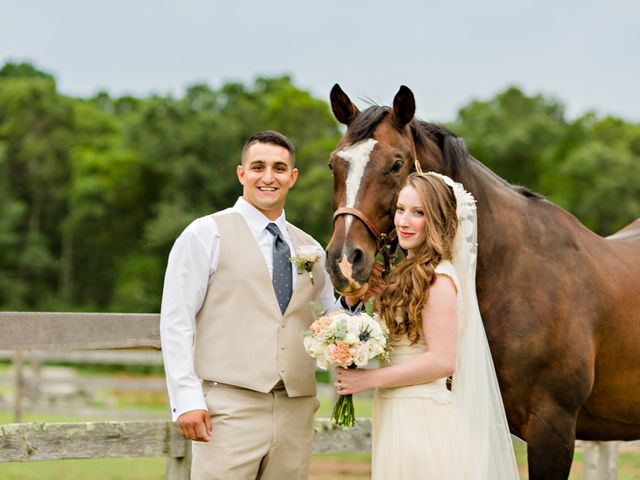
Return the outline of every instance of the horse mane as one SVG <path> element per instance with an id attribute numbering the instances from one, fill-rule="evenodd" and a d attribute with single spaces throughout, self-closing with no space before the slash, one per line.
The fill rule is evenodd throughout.
<path id="1" fill-rule="evenodd" d="M 527 198 L 538 200 L 544 200 L 544 196 L 525 187 L 512 185 L 493 172 L 481 162 L 477 160 L 468 152 L 465 141 L 443 125 L 419 120 L 414 118 L 410 124 L 417 149 L 428 149 L 429 140 L 435 143 L 441 151 L 447 167 L 452 177 L 457 177 L 464 163 L 472 161 L 484 171 L 498 180 L 502 185 Z M 359 114 L 348 127 L 347 134 L 347 141 L 352 144 L 371 138 L 377 127 L 391 112 L 391 108 L 386 106 L 372 105 Z"/>
<path id="2" fill-rule="evenodd" d="M 479 167 L 486 173 L 497 179 L 504 187 L 510 189 L 527 198 L 538 200 L 545 200 L 544 196 L 523 186 L 516 186 L 511 184 L 496 174 L 470 154 L 463 139 L 441 124 L 427 122 L 414 119 L 410 125 L 416 142 L 418 147 L 426 148 L 427 142 L 426 138 L 430 139 L 436 143 L 442 152 L 445 163 L 451 174 L 452 178 L 458 178 L 462 166 L 466 163 L 472 162 Z"/>
<path id="3" fill-rule="evenodd" d="M 373 105 L 359 113 L 349 126 L 347 132 L 347 140 L 350 144 L 354 144 L 372 137 L 375 130 L 379 124 L 387 115 L 391 113 L 391 108 L 385 106 Z"/>

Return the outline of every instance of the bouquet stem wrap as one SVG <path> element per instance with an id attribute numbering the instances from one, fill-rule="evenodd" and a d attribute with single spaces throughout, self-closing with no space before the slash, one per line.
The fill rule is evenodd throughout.
<path id="1" fill-rule="evenodd" d="M 338 396 L 339 398 L 334 407 L 331 419 L 337 425 L 345 427 L 352 427 L 355 423 L 355 411 L 353 401 L 352 394 Z"/>

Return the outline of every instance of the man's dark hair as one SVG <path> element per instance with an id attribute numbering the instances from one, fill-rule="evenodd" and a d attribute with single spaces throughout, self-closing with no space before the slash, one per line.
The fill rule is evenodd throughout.
<path id="1" fill-rule="evenodd" d="M 295 150 L 293 145 L 287 137 L 276 131 L 268 130 L 259 132 L 251 136 L 245 143 L 242 149 L 241 157 L 241 161 L 244 161 L 244 156 L 247 149 L 252 145 L 256 143 L 272 144 L 286 149 L 289 153 L 291 161 L 291 167 L 295 167 Z"/>

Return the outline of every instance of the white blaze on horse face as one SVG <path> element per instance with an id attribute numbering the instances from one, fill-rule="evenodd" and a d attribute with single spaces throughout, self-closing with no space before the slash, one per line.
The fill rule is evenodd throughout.
<path id="1" fill-rule="evenodd" d="M 348 260 L 347 256 L 344 253 L 341 260 L 338 264 L 338 266 L 344 278 L 348 280 L 348 288 L 344 291 L 339 293 L 345 294 L 349 294 L 356 295 L 354 294 L 363 295 L 367 291 L 368 285 L 364 286 L 357 281 L 352 277 L 352 264 Z"/>
<path id="2" fill-rule="evenodd" d="M 349 169 L 346 182 L 345 207 L 351 208 L 355 208 L 355 205 L 365 169 L 370 159 L 370 154 L 378 140 L 370 138 L 337 152 L 337 156 L 345 160 L 349 165 Z M 345 238 L 353 220 L 352 216 L 348 215 L 345 220 Z"/>
<path id="3" fill-rule="evenodd" d="M 338 265 L 343 276 L 348 280 L 350 284 L 356 283 L 352 276 L 352 264 L 348 261 L 347 256 L 343 254 L 342 258 Z"/>

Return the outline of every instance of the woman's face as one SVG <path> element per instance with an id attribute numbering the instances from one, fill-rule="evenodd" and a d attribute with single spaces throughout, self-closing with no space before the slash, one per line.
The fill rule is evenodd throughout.
<path id="1" fill-rule="evenodd" d="M 408 250 L 408 254 L 412 255 L 414 250 L 418 247 L 423 244 L 426 238 L 426 220 L 424 214 L 424 208 L 420 197 L 416 189 L 410 186 L 406 186 L 400 191 L 397 202 L 394 222 L 398 236 L 399 243 L 402 248 Z"/>

